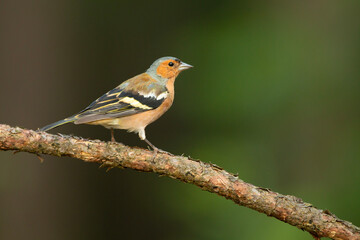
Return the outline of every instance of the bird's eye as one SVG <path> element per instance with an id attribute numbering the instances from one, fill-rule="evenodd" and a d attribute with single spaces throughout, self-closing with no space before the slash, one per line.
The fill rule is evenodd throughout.
<path id="1" fill-rule="evenodd" d="M 173 62 L 169 62 L 169 64 L 168 65 L 172 67 L 173 65 L 174 67 L 174 63 Z"/>

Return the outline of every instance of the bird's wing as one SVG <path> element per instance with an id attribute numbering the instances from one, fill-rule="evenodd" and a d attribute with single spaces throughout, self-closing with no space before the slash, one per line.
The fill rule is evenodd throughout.
<path id="1" fill-rule="evenodd" d="M 74 116 L 76 119 L 74 123 L 76 124 L 87 123 L 100 120 L 123 117 L 133 115 L 138 113 L 155 109 L 161 105 L 168 95 L 168 92 L 165 86 L 152 79 L 148 74 L 141 74 L 123 83 L 117 87 L 103 95 L 92 103 L 85 109 Z"/>

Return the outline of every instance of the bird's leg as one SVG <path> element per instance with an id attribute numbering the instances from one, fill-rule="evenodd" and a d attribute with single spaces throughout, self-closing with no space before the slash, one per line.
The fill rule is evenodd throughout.
<path id="1" fill-rule="evenodd" d="M 139 131 L 138 131 L 140 139 L 145 141 L 152 149 L 153 147 L 154 153 L 153 158 L 154 160 L 158 152 L 165 153 L 170 155 L 174 155 L 170 153 L 160 149 L 153 145 L 150 141 L 146 139 L 145 130 L 146 129 L 139 129 Z"/>
<path id="2" fill-rule="evenodd" d="M 111 140 L 112 142 L 116 142 L 114 135 L 114 129 L 112 128 L 110 129 L 111 133 Z"/>
<path id="3" fill-rule="evenodd" d="M 153 154 L 152 161 L 154 161 L 157 155 L 159 149 L 156 147 L 149 141 L 145 138 L 146 139 L 143 139 L 147 144 L 151 146 L 152 149 L 153 147 Z"/>
<path id="4" fill-rule="evenodd" d="M 158 148 L 151 143 L 150 141 L 145 138 L 144 140 L 147 144 L 151 146 L 152 149 L 153 147 L 155 157 L 158 152 L 163 153 L 169 154 L 170 155 L 174 155 L 168 152 Z"/>
<path id="5" fill-rule="evenodd" d="M 111 142 L 120 144 L 125 145 L 121 142 L 117 142 L 114 136 L 114 129 L 112 128 L 110 129 L 111 133 Z"/>

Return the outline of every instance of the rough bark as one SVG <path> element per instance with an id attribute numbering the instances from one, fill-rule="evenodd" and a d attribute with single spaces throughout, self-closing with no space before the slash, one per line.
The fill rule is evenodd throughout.
<path id="1" fill-rule="evenodd" d="M 327 210 L 318 209 L 294 196 L 280 194 L 265 188 L 255 186 L 243 181 L 236 176 L 213 164 L 207 163 L 181 156 L 171 156 L 160 152 L 154 160 L 152 151 L 138 148 L 132 148 L 121 144 L 96 140 L 88 140 L 76 137 L 56 135 L 13 127 L 6 125 L 0 125 L 0 150 L 11 150 L 27 152 L 37 154 L 45 154 L 59 156 L 68 156 L 88 162 L 96 162 L 108 167 L 129 168 L 145 172 L 153 172 L 196 185 L 202 189 L 219 195 L 231 200 L 239 205 L 247 207 L 275 218 L 308 232 L 316 238 L 327 237 L 334 239 L 360 239 L 360 229 L 349 222 L 340 219 Z"/>

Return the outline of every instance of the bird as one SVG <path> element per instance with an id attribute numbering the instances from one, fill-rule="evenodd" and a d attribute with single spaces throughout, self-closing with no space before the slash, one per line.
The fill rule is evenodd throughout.
<path id="1" fill-rule="evenodd" d="M 154 156 L 159 152 L 167 152 L 158 148 L 149 141 L 146 137 L 145 128 L 160 117 L 172 106 L 174 99 L 174 82 L 179 73 L 194 66 L 186 63 L 175 57 L 162 57 L 153 62 L 146 72 L 133 77 L 123 82 L 94 101 L 84 109 L 78 113 L 64 119 L 48 125 L 40 129 L 40 131 L 46 131 L 68 123 L 81 124 L 100 125 L 111 130 L 111 141 L 116 142 L 114 135 L 114 129 L 121 129 L 137 133 L 140 139 L 146 142 L 154 150 Z"/>

